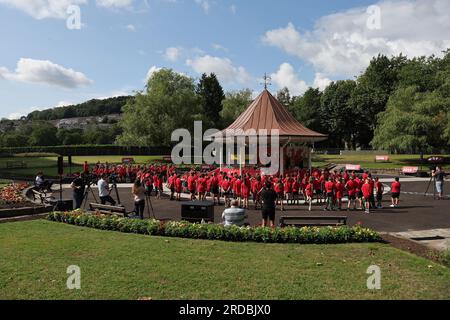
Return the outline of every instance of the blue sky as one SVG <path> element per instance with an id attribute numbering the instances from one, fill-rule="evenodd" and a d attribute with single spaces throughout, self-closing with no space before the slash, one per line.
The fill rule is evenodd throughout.
<path id="1" fill-rule="evenodd" d="M 14 118 L 36 109 L 131 93 L 135 90 L 142 90 L 149 71 L 164 67 L 170 68 L 193 77 L 198 77 L 203 72 L 216 72 L 226 90 L 249 88 L 257 92 L 261 90 L 260 79 L 266 71 L 272 76 L 272 92 L 286 86 L 296 94 L 302 94 L 308 86 L 323 88 L 331 80 L 353 78 L 366 67 L 371 57 L 379 53 L 391 55 L 402 52 L 411 56 L 438 53 L 450 46 L 450 5 L 448 0 L 399 1 L 325 0 L 306 1 L 292 0 L 118 0 L 0 0 L 0 117 Z M 66 25 L 67 16 L 66 8 L 72 4 L 80 6 L 82 29 L 69 30 Z"/>

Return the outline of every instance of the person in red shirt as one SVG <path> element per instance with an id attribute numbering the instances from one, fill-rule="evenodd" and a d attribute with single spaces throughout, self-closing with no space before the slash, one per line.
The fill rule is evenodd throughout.
<path id="1" fill-rule="evenodd" d="M 188 178 L 187 182 L 188 186 L 188 190 L 190 194 L 191 200 L 192 201 L 194 201 L 196 198 L 196 190 L 197 188 L 196 183 L 196 179 L 195 172 L 191 172 L 191 174 Z"/>
<path id="2" fill-rule="evenodd" d="M 293 199 L 292 187 L 293 183 L 293 179 L 288 175 L 285 180 L 284 182 L 285 188 L 285 196 L 288 206 Z"/>
<path id="3" fill-rule="evenodd" d="M 333 204 L 334 200 L 335 185 L 334 184 L 333 179 L 330 175 L 327 182 L 325 182 L 325 189 L 327 198 L 326 199 L 326 204 L 325 211 L 330 211 L 334 210 Z"/>
<path id="4" fill-rule="evenodd" d="M 305 187 L 306 202 L 309 206 L 309 211 L 311 211 L 312 207 L 312 201 L 314 193 L 313 177 L 310 177 L 308 182 Z"/>
<path id="5" fill-rule="evenodd" d="M 240 177 L 236 175 L 236 177 L 234 181 L 233 188 L 234 198 L 238 200 L 239 202 L 239 206 L 241 206 L 241 188 L 242 182 L 241 177 Z"/>
<path id="6" fill-rule="evenodd" d="M 335 179 L 335 185 L 336 195 L 335 193 L 336 202 L 339 211 L 342 210 L 342 200 L 344 193 L 345 188 L 344 183 L 343 183 L 341 178 L 337 177 Z"/>
<path id="7" fill-rule="evenodd" d="M 248 176 L 244 176 L 244 177 L 241 184 L 241 195 L 243 202 L 243 206 L 245 209 L 249 209 L 250 187 L 251 189 L 249 177 Z"/>
<path id="8" fill-rule="evenodd" d="M 179 177 L 177 177 L 175 181 L 176 199 L 177 201 L 181 201 L 181 195 L 183 187 L 182 179 Z"/>
<path id="9" fill-rule="evenodd" d="M 171 201 L 175 200 L 175 182 L 177 178 L 177 176 L 175 173 L 169 177 L 168 180 L 168 188 L 169 188 L 171 192 L 170 199 Z"/>
<path id="10" fill-rule="evenodd" d="M 392 183 L 391 188 L 391 195 L 392 203 L 390 207 L 394 208 L 399 206 L 399 201 L 401 190 L 401 184 L 398 177 L 396 177 L 394 182 Z"/>
<path id="11" fill-rule="evenodd" d="M 376 177 L 375 182 L 376 193 L 377 207 L 378 209 L 382 209 L 382 202 L 384 190 L 384 186 L 383 183 L 380 182 L 378 177 Z"/>
<path id="12" fill-rule="evenodd" d="M 261 176 L 258 175 L 256 178 L 257 179 L 253 179 L 251 187 L 252 190 L 253 200 L 255 206 L 255 210 L 259 209 L 258 208 L 258 204 L 260 204 L 260 193 L 263 188 L 263 185 L 261 180 Z"/>
<path id="13" fill-rule="evenodd" d="M 356 183 L 352 175 L 351 177 L 350 175 L 349 179 L 346 184 L 345 187 L 347 190 L 348 198 L 348 202 L 347 211 L 349 211 L 352 204 L 353 202 L 353 210 L 356 210 Z"/>
<path id="14" fill-rule="evenodd" d="M 225 207 L 229 207 L 230 205 L 230 198 L 232 191 L 232 186 L 230 180 L 228 176 L 225 176 L 223 180 L 222 181 L 221 187 L 222 189 L 222 193 L 224 197 Z"/>
<path id="15" fill-rule="evenodd" d="M 275 193 L 276 191 L 278 198 L 279 203 L 280 201 L 281 211 L 284 211 L 284 189 L 285 191 L 284 186 L 282 176 L 275 185 Z"/>
<path id="16" fill-rule="evenodd" d="M 373 196 L 373 189 L 369 179 L 370 178 L 366 178 L 365 183 L 363 184 L 361 188 L 361 192 L 363 193 L 364 203 L 365 209 L 365 213 L 369 214 L 370 212 L 370 199 L 372 194 Z"/>
<path id="17" fill-rule="evenodd" d="M 219 183 L 219 179 L 216 174 L 215 171 L 212 175 L 211 179 L 209 179 L 210 194 L 211 192 L 211 195 L 212 193 L 214 205 L 216 200 L 217 198 L 217 205 L 220 205 L 220 196 Z"/>
<path id="18" fill-rule="evenodd" d="M 87 161 L 85 161 L 83 165 L 83 173 L 85 174 L 89 174 L 90 172 L 90 170 L 89 165 Z"/>
<path id="19" fill-rule="evenodd" d="M 199 178 L 198 178 L 196 182 L 197 184 L 197 190 L 200 202 L 201 201 L 205 201 L 206 199 L 206 193 L 207 185 L 206 180 L 204 174 L 201 174 Z"/>
<path id="20" fill-rule="evenodd" d="M 299 204 L 300 199 L 299 198 L 301 188 L 300 177 L 296 177 L 298 178 L 294 179 L 292 186 L 293 204 Z"/>
<path id="21" fill-rule="evenodd" d="M 320 180 L 320 179 L 317 178 L 313 180 L 313 182 L 314 192 L 316 196 L 317 202 L 320 203 L 322 202 L 323 191 L 322 190 L 322 184 Z"/>
<path id="22" fill-rule="evenodd" d="M 157 184 L 157 190 L 158 194 L 157 195 L 157 199 L 161 199 L 162 196 L 164 191 L 163 184 L 164 178 L 162 174 L 161 173 L 158 177 Z"/>
<path id="23" fill-rule="evenodd" d="M 359 178 L 361 177 L 356 177 L 354 180 L 356 192 L 355 191 L 357 202 L 358 200 L 359 206 L 358 210 L 362 210 L 363 202 L 363 194 L 361 188 L 364 183 L 364 181 Z"/>

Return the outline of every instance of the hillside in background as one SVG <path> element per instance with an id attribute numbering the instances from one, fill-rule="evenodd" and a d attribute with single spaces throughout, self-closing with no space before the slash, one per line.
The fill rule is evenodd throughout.
<path id="1" fill-rule="evenodd" d="M 35 111 L 27 115 L 26 119 L 31 121 L 42 120 L 54 120 L 75 118 L 92 117 L 121 114 L 123 106 L 130 100 L 135 98 L 132 96 L 121 96 L 100 100 L 96 98 L 80 104 L 60 107 L 39 111 Z"/>

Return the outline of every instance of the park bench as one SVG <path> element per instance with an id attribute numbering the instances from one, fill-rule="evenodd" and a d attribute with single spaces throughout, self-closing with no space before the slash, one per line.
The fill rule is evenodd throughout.
<path id="1" fill-rule="evenodd" d="M 33 195 L 34 201 L 38 201 L 42 204 L 48 204 L 52 201 L 54 201 L 54 198 L 52 193 L 50 192 L 45 192 L 34 189 L 31 190 Z"/>
<path id="2" fill-rule="evenodd" d="M 280 226 L 283 227 L 289 226 L 300 227 L 304 227 L 313 226 L 317 227 L 336 226 L 343 226 L 347 225 L 347 216 L 282 216 L 280 219 Z"/>
<path id="3" fill-rule="evenodd" d="M 109 215 L 114 215 L 122 217 L 128 217 L 128 214 L 125 207 L 117 206 L 104 205 L 95 203 L 90 203 L 90 211 L 93 212 L 98 212 L 102 214 Z"/>

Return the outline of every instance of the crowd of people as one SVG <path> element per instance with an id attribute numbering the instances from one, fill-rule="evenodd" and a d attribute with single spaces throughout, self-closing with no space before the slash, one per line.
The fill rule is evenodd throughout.
<path id="1" fill-rule="evenodd" d="M 360 174 L 348 171 L 333 171 L 316 169 L 310 170 L 302 169 L 284 176 L 268 176 L 255 173 L 244 172 L 241 176 L 238 172 L 227 169 L 220 171 L 220 169 L 199 171 L 193 168 L 187 171 L 180 171 L 175 166 L 162 164 L 147 165 L 121 165 L 97 164 L 91 169 L 86 162 L 83 168 L 85 174 L 93 175 L 103 181 L 107 177 L 114 176 L 115 182 L 136 182 L 135 189 L 145 188 L 147 194 L 155 195 L 157 199 L 161 198 L 165 186 L 170 192 L 170 199 L 181 201 L 183 192 L 189 194 L 191 200 L 197 200 L 204 201 L 208 195 L 215 204 L 230 207 L 233 200 L 237 201 L 238 206 L 248 210 L 252 204 L 255 210 L 264 205 L 260 194 L 269 184 L 276 194 L 276 205 L 283 211 L 287 206 L 305 204 L 310 212 L 314 202 L 324 206 L 325 211 L 356 210 L 364 210 L 367 214 L 373 209 L 381 209 L 385 187 L 378 177 L 373 177 L 371 173 L 366 171 Z M 398 207 L 401 190 L 401 184 L 398 178 L 391 184 L 391 207 Z M 98 187 L 106 193 L 110 191 L 102 184 Z M 102 195 L 102 203 L 111 200 Z M 142 203 L 142 196 L 137 196 L 136 201 Z M 342 200 L 345 196 L 348 200 L 345 206 Z"/>

